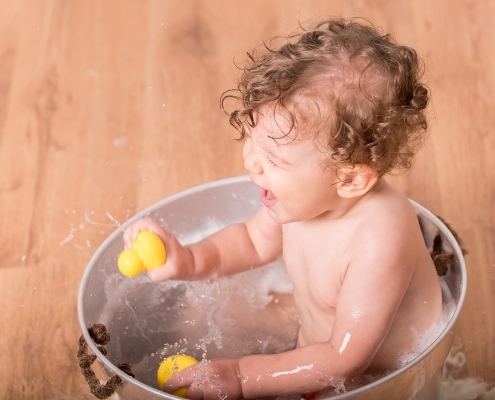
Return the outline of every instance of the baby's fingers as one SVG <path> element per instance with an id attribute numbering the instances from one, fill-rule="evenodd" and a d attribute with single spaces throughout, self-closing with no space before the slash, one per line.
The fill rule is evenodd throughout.
<path id="1" fill-rule="evenodd" d="M 195 374 L 193 371 L 194 368 L 190 367 L 183 370 L 182 372 L 174 374 L 171 378 L 164 383 L 162 390 L 166 392 L 171 394 L 182 388 L 187 388 L 187 398 L 190 398 L 189 393 L 189 389 L 194 379 Z"/>
<path id="2" fill-rule="evenodd" d="M 157 268 L 148 269 L 148 275 L 151 280 L 155 282 L 163 281 L 171 279 L 188 279 L 194 276 L 195 268 L 194 259 L 191 252 L 188 248 L 182 246 L 172 233 L 162 228 L 157 222 L 150 218 L 143 218 L 130 225 L 125 229 L 123 239 L 124 237 L 125 248 L 129 248 L 133 246 L 134 242 L 140 231 L 148 230 L 156 234 L 160 239 L 164 245 L 166 253 L 166 261 L 164 265 Z"/>
<path id="3" fill-rule="evenodd" d="M 184 247 L 174 238 L 169 243 L 167 249 L 168 258 L 164 266 L 148 271 L 148 275 L 151 280 L 155 282 L 164 281 L 170 279 L 189 279 L 194 277 L 194 259 L 189 247 Z"/>
<path id="4" fill-rule="evenodd" d="M 178 266 L 174 265 L 173 261 L 169 259 L 164 266 L 154 269 L 148 271 L 148 277 L 154 282 L 159 282 L 171 279 L 180 279 L 180 270 Z"/>
<path id="5" fill-rule="evenodd" d="M 151 280 L 155 282 L 164 281 L 170 279 L 180 279 L 185 280 L 193 278 L 195 274 L 195 267 L 194 258 L 189 248 L 181 245 L 173 235 L 168 232 L 163 232 L 167 237 L 165 244 L 167 255 L 167 260 L 164 266 L 148 271 L 148 275 Z"/>
<path id="6" fill-rule="evenodd" d="M 209 379 L 202 379 L 199 372 L 201 367 L 194 366 L 189 368 L 188 368 L 170 378 L 163 386 L 163 390 L 168 393 L 173 393 L 182 388 L 187 388 L 187 392 L 186 397 L 191 400 L 217 400 L 221 393 L 217 384 Z"/>
<path id="7" fill-rule="evenodd" d="M 216 400 L 223 397 L 221 391 L 217 385 L 213 381 L 206 380 L 202 382 L 193 382 L 189 388 L 187 392 L 187 398 L 193 400 Z"/>
<path id="8" fill-rule="evenodd" d="M 133 242 L 136 238 L 139 232 L 144 230 L 148 230 L 158 235 L 163 242 L 165 243 L 167 235 L 165 230 L 155 221 L 149 217 L 145 217 L 133 223 L 125 228 L 123 236 L 124 244 L 126 249 L 131 248 Z"/>

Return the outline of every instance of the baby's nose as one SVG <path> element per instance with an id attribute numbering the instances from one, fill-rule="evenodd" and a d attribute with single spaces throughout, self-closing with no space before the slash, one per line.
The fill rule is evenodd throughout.
<path id="1" fill-rule="evenodd" d="M 263 170 L 261 164 L 259 160 L 259 156 L 255 154 L 251 153 L 246 157 L 244 159 L 244 165 L 247 170 L 256 174 L 262 174 Z"/>
<path id="2" fill-rule="evenodd" d="M 257 154 L 253 151 L 253 147 L 250 138 L 245 143 L 243 148 L 244 164 L 245 168 L 250 172 L 257 174 L 262 174 L 263 170 L 259 159 Z"/>

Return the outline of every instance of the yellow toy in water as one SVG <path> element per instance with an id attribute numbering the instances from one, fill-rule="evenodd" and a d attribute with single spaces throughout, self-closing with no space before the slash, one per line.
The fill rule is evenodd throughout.
<path id="1" fill-rule="evenodd" d="M 157 373 L 157 377 L 159 388 L 161 389 L 166 381 L 168 381 L 174 374 L 179 372 L 185 369 L 198 363 L 196 359 L 190 356 L 186 355 L 176 355 L 169 357 L 165 358 L 163 362 L 161 363 Z M 187 388 L 181 388 L 171 394 L 176 396 L 185 398 L 187 394 Z"/>
<path id="2" fill-rule="evenodd" d="M 118 262 L 118 268 L 122 274 L 128 277 L 133 277 L 139 275 L 144 269 L 148 270 L 160 267 L 165 264 L 167 256 L 165 248 L 160 238 L 154 233 L 148 230 L 140 231 L 133 243 L 132 248 L 125 250 L 119 255 Z"/>

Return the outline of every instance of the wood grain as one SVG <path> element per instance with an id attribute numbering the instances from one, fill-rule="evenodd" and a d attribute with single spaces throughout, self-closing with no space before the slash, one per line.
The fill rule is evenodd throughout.
<path id="1" fill-rule="evenodd" d="M 398 189 L 452 223 L 471 251 L 467 258 L 469 273 L 468 295 L 459 322 L 459 335 L 468 359 L 462 375 L 479 376 L 489 382 L 495 382 L 495 310 L 495 133 L 494 93 L 495 87 L 495 5 L 492 1 L 426 0 L 411 1 L 223 0 L 112 0 L 104 1 L 24 0 L 0 0 L 0 286 L 3 329 L 0 338 L 0 399 L 91 399 L 75 360 L 79 330 L 76 311 L 78 283 L 92 254 L 117 225 L 144 208 L 165 197 L 195 185 L 244 173 L 240 145 L 233 140 L 236 135 L 218 105 L 221 92 L 233 88 L 246 52 L 261 44 L 264 38 L 296 29 L 298 22 L 329 15 L 362 16 L 395 35 L 399 42 L 415 47 L 427 64 L 426 79 L 431 90 L 430 136 L 410 172 L 389 179 Z"/>

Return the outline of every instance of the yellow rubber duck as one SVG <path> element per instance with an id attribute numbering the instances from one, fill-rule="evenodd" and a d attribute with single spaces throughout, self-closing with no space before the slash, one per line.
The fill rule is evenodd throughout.
<path id="1" fill-rule="evenodd" d="M 134 241 L 133 240 L 132 248 L 122 251 L 118 258 L 118 267 L 121 273 L 128 277 L 133 277 L 139 275 L 144 269 L 148 270 L 157 268 L 165 264 L 167 257 L 166 251 L 162 241 L 156 234 L 148 230 L 142 230 L 139 233 Z"/>
<path id="2" fill-rule="evenodd" d="M 169 357 L 165 358 L 163 362 L 161 363 L 157 373 L 157 377 L 159 388 L 161 389 L 166 381 L 168 381 L 174 374 L 179 372 L 185 369 L 198 363 L 196 359 L 190 356 L 186 355 L 176 355 Z M 187 394 L 187 388 L 181 388 L 171 394 L 180 397 L 185 398 Z"/>

